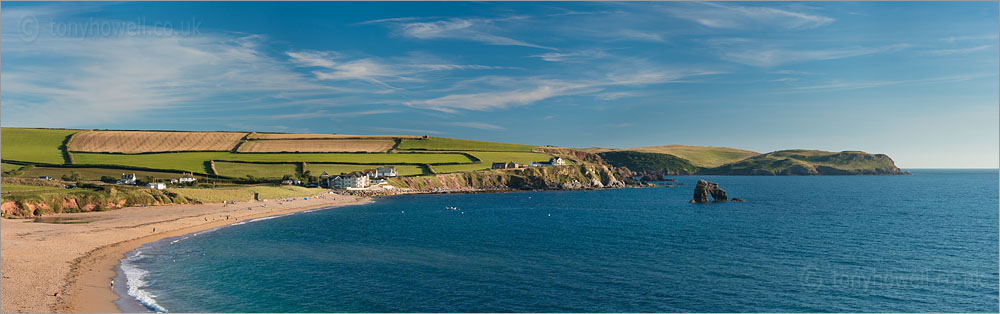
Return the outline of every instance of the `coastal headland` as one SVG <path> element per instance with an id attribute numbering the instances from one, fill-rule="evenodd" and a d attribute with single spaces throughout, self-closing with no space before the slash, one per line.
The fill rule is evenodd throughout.
<path id="1" fill-rule="evenodd" d="M 33 219 L 0 219 L 0 238 L 2 242 L 2 312 L 120 312 L 113 302 L 119 297 L 111 290 L 110 281 L 115 275 L 115 268 L 126 253 L 146 243 L 162 239 L 210 229 L 256 218 L 324 208 L 370 203 L 370 198 L 333 194 L 323 194 L 305 198 L 237 202 L 233 204 L 190 204 L 124 208 L 112 211 L 50 215 L 38 222 Z"/>

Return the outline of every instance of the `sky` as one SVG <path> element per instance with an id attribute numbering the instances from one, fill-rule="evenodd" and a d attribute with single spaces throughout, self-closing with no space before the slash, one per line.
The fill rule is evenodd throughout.
<path id="1" fill-rule="evenodd" d="M 857 150 L 890 155 L 900 168 L 997 168 L 1000 163 L 1000 102 L 998 2 L 775 2 L 661 3 L 636 2 L 456 3 L 326 3 L 196 2 L 172 3 L 4 3 L 0 4 L 0 124 L 6 127 L 42 127 L 161 130 L 207 130 L 312 133 L 427 135 L 539 145 L 622 148 L 673 144 L 723 146 L 766 152 L 784 149 Z"/>

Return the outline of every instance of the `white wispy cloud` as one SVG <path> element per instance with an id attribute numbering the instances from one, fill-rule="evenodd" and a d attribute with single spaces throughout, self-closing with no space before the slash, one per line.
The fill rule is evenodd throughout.
<path id="1" fill-rule="evenodd" d="M 996 41 L 998 38 L 998 34 L 980 34 L 978 35 L 972 35 L 954 36 L 943 38 L 940 40 L 951 43 L 962 41 L 981 41 L 979 40 L 988 41 Z"/>
<path id="2" fill-rule="evenodd" d="M 848 58 L 881 53 L 901 50 L 911 46 L 907 44 L 898 44 L 875 47 L 866 47 L 860 46 L 840 48 L 810 49 L 788 48 L 783 44 L 745 39 L 717 39 L 705 41 L 718 52 L 721 58 L 730 61 L 753 66 L 764 67 L 771 67 L 789 64 Z"/>
<path id="3" fill-rule="evenodd" d="M 480 129 L 485 130 L 506 130 L 506 128 L 499 126 L 491 124 L 478 122 L 453 122 L 448 124 L 461 127 Z"/>
<path id="4" fill-rule="evenodd" d="M 742 29 L 764 27 L 772 27 L 786 29 L 806 29 L 819 27 L 832 23 L 835 19 L 824 16 L 768 7 L 748 6 L 703 2 L 676 4 L 662 7 L 665 11 L 678 18 L 692 21 L 704 26 L 713 28 Z"/>
<path id="5" fill-rule="evenodd" d="M 396 128 L 377 127 L 370 127 L 370 129 L 375 130 L 386 132 L 390 132 L 407 133 L 415 135 L 424 134 L 435 134 L 433 135 L 447 134 L 444 132 L 436 131 L 432 130 L 418 129 Z"/>
<path id="6" fill-rule="evenodd" d="M 501 67 L 444 63 L 437 59 L 422 55 L 414 57 L 409 57 L 389 59 L 372 57 L 351 59 L 338 52 L 328 51 L 289 51 L 285 53 L 294 64 L 304 67 L 312 67 L 321 68 L 311 72 L 318 78 L 324 80 L 357 80 L 370 82 L 388 88 L 398 88 L 387 82 L 411 82 L 422 81 L 418 74 L 435 71 L 470 70 L 479 70 L 500 69 Z"/>
<path id="7" fill-rule="evenodd" d="M 379 23 L 385 23 L 391 26 L 404 36 L 417 39 L 431 40 L 436 39 L 449 39 L 473 41 L 493 45 L 530 47 L 543 49 L 556 50 L 555 48 L 540 45 L 497 34 L 504 30 L 494 25 L 497 21 L 506 21 L 517 20 L 520 18 L 489 19 L 474 18 L 451 18 L 442 20 L 414 22 L 399 20 L 385 21 Z"/>
<path id="8" fill-rule="evenodd" d="M 530 56 L 532 57 L 539 58 L 545 61 L 554 62 L 577 62 L 586 61 L 607 56 L 607 54 L 602 50 L 579 50 L 581 51 L 563 52 L 552 52 Z"/>
<path id="9" fill-rule="evenodd" d="M 601 92 L 608 88 L 627 86 L 638 86 L 676 82 L 692 77 L 719 74 L 723 72 L 717 71 L 693 69 L 676 69 L 658 68 L 642 64 L 638 61 L 633 62 L 641 64 L 636 68 L 619 67 L 616 71 L 607 73 L 602 77 L 594 79 L 562 80 L 531 78 L 514 79 L 508 78 L 491 78 L 492 84 L 500 84 L 489 91 L 454 94 L 430 99 L 404 102 L 407 106 L 434 110 L 451 113 L 461 110 L 487 111 L 528 105 L 550 98 L 573 95 L 590 94 Z M 482 80 L 476 80 L 481 84 Z"/>
<path id="10" fill-rule="evenodd" d="M 349 118 L 373 115 L 390 114 L 400 112 L 396 110 L 371 110 L 357 111 L 335 112 L 330 112 L 326 110 L 319 110 L 314 112 L 308 112 L 284 114 L 274 115 L 270 115 L 263 117 L 259 115 L 245 116 L 246 119 L 254 119 L 263 118 L 271 120 L 285 120 L 304 119 L 327 118 Z"/>
<path id="11" fill-rule="evenodd" d="M 31 57 L 40 62 L 5 65 L 2 83 L 4 90 L 4 121 L 19 125 L 71 126 L 94 125 L 136 117 L 139 113 L 162 112 L 196 106 L 211 106 L 215 101 L 257 103 L 275 100 L 279 93 L 299 91 L 332 92 L 340 89 L 312 82 L 286 64 L 261 52 L 258 44 L 264 38 L 252 35 L 238 36 L 223 34 L 177 33 L 166 30 L 145 29 L 140 25 L 134 35 L 124 34 L 83 38 L 67 36 L 43 29 L 33 41 L 4 42 L 4 56 L 12 58 Z"/>
<path id="12" fill-rule="evenodd" d="M 454 94 L 426 100 L 405 102 L 404 104 L 408 106 L 424 108 L 452 113 L 457 111 L 454 109 L 477 110 L 481 110 L 501 109 L 528 104 L 559 95 L 568 90 L 568 87 L 560 87 L 548 85 L 543 85 L 532 89 L 501 91 L 461 94 Z"/>
<path id="13" fill-rule="evenodd" d="M 903 80 L 854 81 L 834 81 L 826 83 L 813 85 L 800 86 L 784 89 L 777 93 L 814 92 L 841 91 L 874 88 L 895 85 L 926 84 L 949 82 L 962 82 L 984 77 L 989 77 L 992 75 L 982 74 L 974 74 L 972 75 L 955 75 Z"/>
<path id="14" fill-rule="evenodd" d="M 969 47 L 965 48 L 947 49 L 943 49 L 929 50 L 924 52 L 925 54 L 932 55 L 939 55 L 937 56 L 945 55 L 964 54 L 969 53 L 986 50 L 992 47 L 991 45 L 980 45 L 982 46 Z"/>

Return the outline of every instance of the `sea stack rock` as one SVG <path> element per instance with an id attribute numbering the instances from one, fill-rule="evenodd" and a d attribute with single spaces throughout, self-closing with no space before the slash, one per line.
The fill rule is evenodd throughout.
<path id="1" fill-rule="evenodd" d="M 710 182 L 703 180 L 699 180 L 696 185 L 694 192 L 693 201 L 692 199 L 691 203 L 704 203 L 708 202 L 708 197 L 711 193 L 712 198 L 716 201 L 728 201 L 728 197 L 725 191 L 718 187 L 717 183 Z"/>

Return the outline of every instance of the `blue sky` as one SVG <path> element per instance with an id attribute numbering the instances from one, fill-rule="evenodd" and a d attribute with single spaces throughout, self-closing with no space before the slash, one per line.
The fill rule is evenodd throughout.
<path id="1" fill-rule="evenodd" d="M 361 134 L 414 134 L 569 147 L 630 147 L 672 144 L 727 146 L 763 152 L 794 148 L 865 151 L 890 154 L 900 167 L 997 167 L 1000 161 L 998 3 L 843 3 L 839 2 L 775 3 L 208 3 L 16 3 L 2 2 L 1 123 L 5 126 L 128 129 L 231 130 Z"/>

